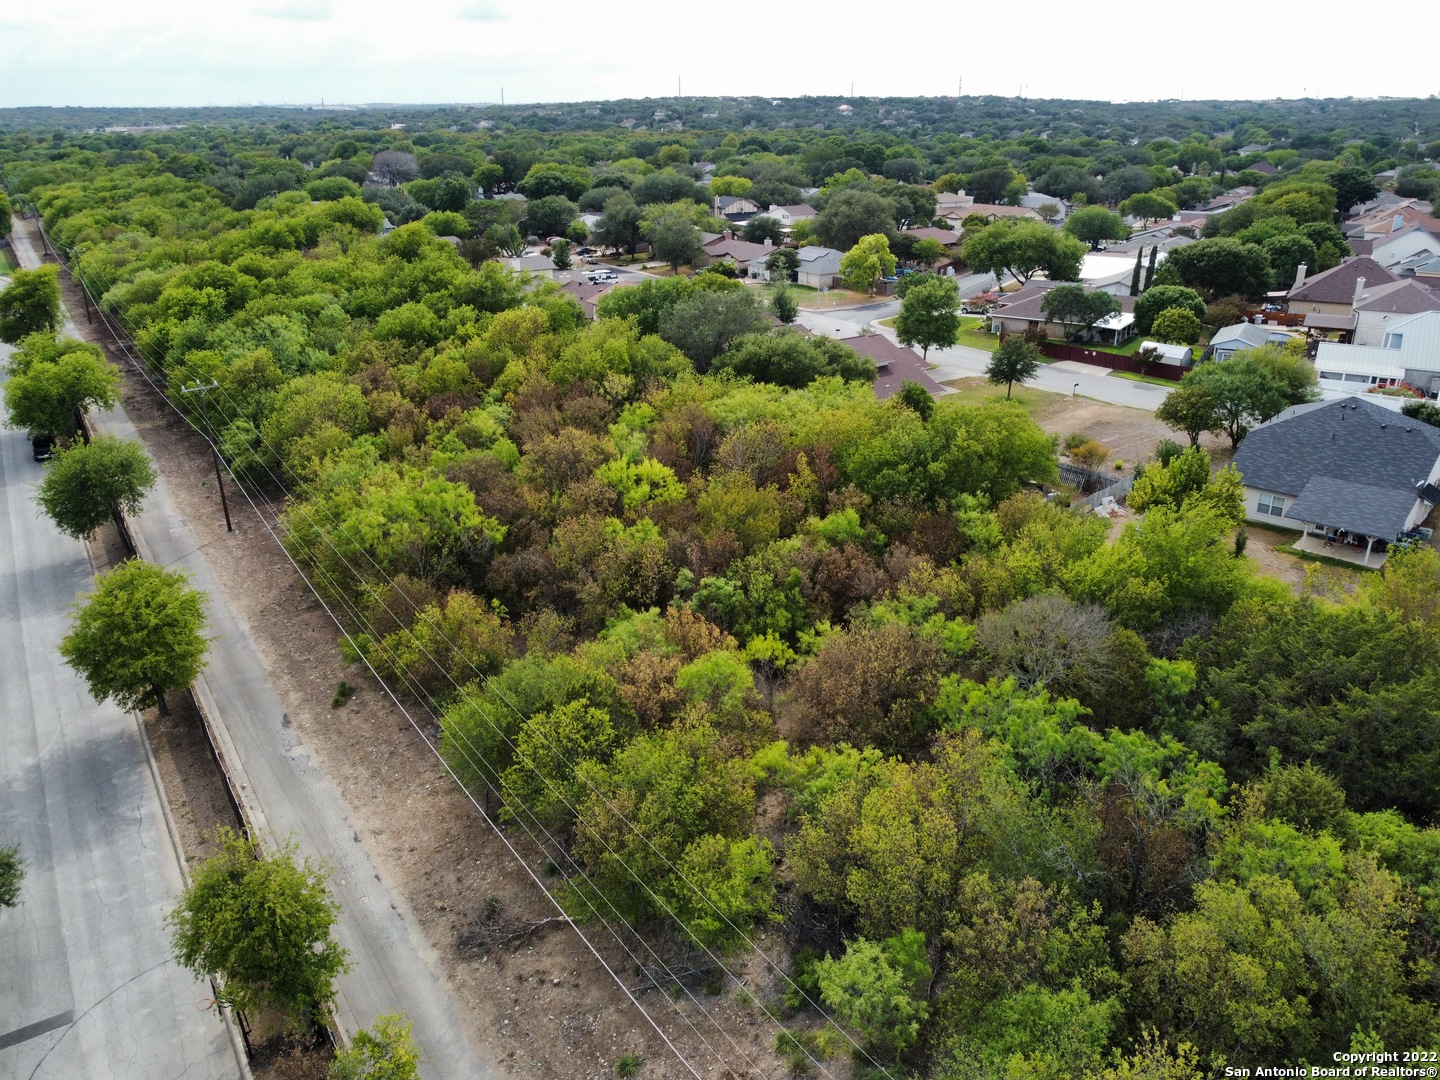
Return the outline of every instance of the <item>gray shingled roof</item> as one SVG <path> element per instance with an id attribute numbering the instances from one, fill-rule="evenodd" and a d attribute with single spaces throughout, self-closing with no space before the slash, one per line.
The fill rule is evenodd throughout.
<path id="1" fill-rule="evenodd" d="M 1401 526 L 1440 457 L 1440 429 L 1411 419 L 1356 396 L 1338 400 L 1295 406 L 1250 432 L 1233 459 L 1247 486 L 1298 498 L 1284 516 L 1383 537 L 1394 536 L 1395 507 L 1404 502 Z"/>
<path id="2" fill-rule="evenodd" d="M 1409 516 L 1416 504 L 1417 494 L 1414 489 L 1386 488 L 1328 477 L 1316 476 L 1309 480 L 1283 517 L 1307 524 L 1316 524 L 1386 539 L 1397 537 L 1406 529 Z"/>

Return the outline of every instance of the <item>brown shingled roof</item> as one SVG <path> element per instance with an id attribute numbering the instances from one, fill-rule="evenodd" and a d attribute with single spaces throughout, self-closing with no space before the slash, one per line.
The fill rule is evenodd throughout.
<path id="1" fill-rule="evenodd" d="M 1293 289 L 1288 294 L 1289 301 L 1344 304 L 1353 301 L 1357 279 L 1364 277 L 1368 286 L 1377 286 L 1399 280 L 1378 262 L 1366 255 L 1344 260 L 1340 265 L 1307 278 L 1299 288 Z"/>

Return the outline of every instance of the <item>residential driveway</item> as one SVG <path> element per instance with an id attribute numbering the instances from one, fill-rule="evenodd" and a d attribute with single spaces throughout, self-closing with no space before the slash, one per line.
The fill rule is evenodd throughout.
<path id="1" fill-rule="evenodd" d="M 232 1043 L 217 1013 L 204 1007 L 213 989 L 174 964 L 164 917 L 184 886 L 135 718 L 111 705 L 97 705 L 56 651 L 72 601 L 93 584 L 83 545 L 61 535 L 31 500 L 44 467 L 33 462 L 25 432 L 0 428 L 0 655 L 5 659 L 0 691 L 0 845 L 19 844 L 26 867 L 20 906 L 0 913 L 0 1077 L 32 1077 L 232 1080 L 241 1074 Z M 0 363 L 11 350 L 0 344 Z"/>

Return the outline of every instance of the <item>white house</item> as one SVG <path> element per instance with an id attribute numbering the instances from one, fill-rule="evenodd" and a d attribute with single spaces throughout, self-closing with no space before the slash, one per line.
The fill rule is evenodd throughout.
<path id="1" fill-rule="evenodd" d="M 1440 238 L 1421 226 L 1415 225 L 1373 240 L 1369 256 L 1384 267 L 1391 268 L 1423 252 L 1440 254 Z"/>
<path id="2" fill-rule="evenodd" d="M 799 264 L 796 281 L 800 284 L 822 289 L 840 286 L 840 262 L 844 254 L 837 250 L 821 246 L 810 245 L 798 249 Z"/>
<path id="3" fill-rule="evenodd" d="M 1207 351 L 1211 359 L 1219 361 L 1227 360 L 1237 352 L 1270 344 L 1285 346 L 1298 337 L 1272 326 L 1241 323 L 1220 329 L 1212 338 Z"/>
<path id="4" fill-rule="evenodd" d="M 1343 344 L 1321 342 L 1317 354 L 1315 364 L 1320 389 L 1329 397 L 1369 392 L 1373 388 L 1382 386 L 1409 385 L 1433 397 L 1440 392 L 1440 311 L 1429 311 L 1396 320 L 1376 345 Z"/>
<path id="5" fill-rule="evenodd" d="M 1359 345 L 1382 345 L 1386 334 L 1399 322 L 1405 321 L 1413 315 L 1431 311 L 1440 311 L 1440 294 L 1414 278 L 1397 280 L 1371 287 L 1363 287 L 1363 280 L 1352 305 L 1356 323 L 1352 341 Z"/>
<path id="6" fill-rule="evenodd" d="M 770 204 L 769 209 L 754 215 L 758 217 L 767 217 L 775 219 L 784 227 L 788 229 L 796 222 L 814 218 L 817 212 L 807 204 L 781 205 Z"/>

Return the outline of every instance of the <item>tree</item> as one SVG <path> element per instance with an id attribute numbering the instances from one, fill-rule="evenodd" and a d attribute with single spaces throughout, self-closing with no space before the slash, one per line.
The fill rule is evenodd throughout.
<path id="1" fill-rule="evenodd" d="M 347 1049 L 337 1054 L 330 1064 L 326 1080 L 418 1080 L 420 1055 L 411 1033 L 411 1024 L 400 1013 L 378 1016 L 368 1031 L 363 1029 L 355 1033 Z"/>
<path id="2" fill-rule="evenodd" d="M 1007 401 L 1010 397 L 1014 381 L 1023 383 L 1034 377 L 1040 365 L 1041 355 L 1038 349 L 1017 335 L 1011 335 L 996 349 L 986 370 L 987 380 L 996 385 L 1003 384 L 1007 385 Z"/>
<path id="3" fill-rule="evenodd" d="M 1047 291 L 1042 300 L 1042 310 L 1049 322 L 1060 323 L 1065 329 L 1067 340 L 1076 340 L 1091 327 L 1111 315 L 1121 310 L 1118 300 L 1106 292 L 1087 290 L 1083 285 L 1063 285 Z"/>
<path id="4" fill-rule="evenodd" d="M 28 337 L 12 357 L 5 395 L 8 425 L 33 432 L 67 436 L 81 428 L 82 414 L 91 407 L 111 408 L 116 402 L 120 379 L 119 369 L 104 359 L 97 347 L 68 339 L 52 340 L 43 334 Z"/>
<path id="5" fill-rule="evenodd" d="M 578 200 L 591 186 L 592 178 L 590 170 L 581 166 L 545 162 L 532 165 L 525 176 L 514 188 L 528 200 L 536 201 L 551 197 L 560 197 L 570 201 Z"/>
<path id="6" fill-rule="evenodd" d="M 753 181 L 746 177 L 734 175 L 715 176 L 710 182 L 710 191 L 713 196 L 720 196 L 743 197 L 749 193 L 753 185 Z"/>
<path id="7" fill-rule="evenodd" d="M 848 251 L 860 242 L 862 238 L 876 234 L 888 236 L 896 230 L 896 209 L 894 203 L 870 190 L 842 189 L 828 200 L 824 209 L 819 212 L 813 222 L 814 233 L 822 244 L 843 251 Z"/>
<path id="8" fill-rule="evenodd" d="M 1195 289 L 1204 289 L 1215 295 L 1235 294 L 1252 297 L 1262 296 L 1270 288 L 1272 280 L 1270 261 L 1262 247 L 1254 244 L 1245 244 L 1231 236 L 1199 240 L 1193 244 L 1171 250 L 1167 255 L 1166 270 L 1178 276 L 1181 283 Z"/>
<path id="9" fill-rule="evenodd" d="M 1129 290 L 1129 296 L 1134 297 L 1139 295 L 1141 290 L 1142 270 L 1142 260 L 1144 249 L 1144 244 L 1137 248 L 1136 261 L 1132 273 Z"/>
<path id="10" fill-rule="evenodd" d="M 772 315 L 783 324 L 790 325 L 794 323 L 798 315 L 798 304 L 789 288 L 782 283 L 774 292 L 769 302 L 769 309 Z"/>
<path id="11" fill-rule="evenodd" d="M 602 246 L 623 251 L 632 256 L 642 239 L 642 211 L 631 195 L 622 192 L 614 196 L 605 203 L 603 212 L 593 229 L 596 242 Z"/>
<path id="12" fill-rule="evenodd" d="M 95 700 L 113 699 L 122 709 L 138 711 L 155 705 L 166 715 L 165 692 L 190 686 L 202 668 L 209 641 L 204 635 L 204 595 L 188 586 L 184 573 L 167 571 L 132 558 L 101 579 L 82 607 L 75 609 L 70 630 L 58 646 L 67 663 L 83 676 Z"/>
<path id="13" fill-rule="evenodd" d="M 654 220 L 649 227 L 649 238 L 654 255 L 669 263 L 672 273 L 677 273 L 681 264 L 701 265 L 706 257 L 700 232 L 689 219 L 678 214 L 666 213 Z"/>
<path id="14" fill-rule="evenodd" d="M 196 975 L 218 977 L 220 999 L 243 1011 L 274 1008 L 293 1026 L 303 1028 L 316 1021 L 335 996 L 334 979 L 349 969 L 346 951 L 330 936 L 340 909 L 329 893 L 326 867 L 308 858 L 298 864 L 293 840 L 266 858 L 257 840 L 245 838 L 223 826 L 215 831 L 216 853 L 192 869 L 191 883 L 166 919 L 172 929 L 175 961 Z"/>
<path id="15" fill-rule="evenodd" d="M 18 846 L 0 846 L 0 908 L 15 907 L 18 903 L 24 876 L 24 863 L 19 854 Z"/>
<path id="16" fill-rule="evenodd" d="M 82 541 L 108 520 L 120 521 L 120 514 L 138 514 L 142 500 L 157 478 L 143 449 L 138 442 L 102 435 L 83 445 L 61 451 L 50 464 L 35 498 L 46 513 L 66 535 Z"/>
<path id="17" fill-rule="evenodd" d="M 998 204 L 1002 201 L 1005 190 L 1015 179 L 1015 173 L 1007 166 L 997 166 L 977 170 L 970 175 L 963 187 L 974 197 L 976 202 L 984 204 Z"/>
<path id="18" fill-rule="evenodd" d="M 777 246 L 781 244 L 785 238 L 785 228 L 779 220 L 766 214 L 760 214 L 753 217 L 746 223 L 742 232 L 743 237 L 747 242 L 763 244 L 767 242 Z"/>
<path id="19" fill-rule="evenodd" d="M 1315 244 L 1305 236 L 1298 233 L 1287 233 L 1264 240 L 1261 246 L 1270 264 L 1273 282 L 1280 286 L 1293 281 L 1298 267 L 1302 265 L 1319 269 L 1319 255 Z"/>
<path id="20" fill-rule="evenodd" d="M 0 293 L 0 341 L 15 345 L 29 335 L 45 332 L 53 332 L 60 326 L 60 291 L 58 281 L 58 267 L 52 264 L 42 266 L 34 270 L 15 270 L 11 276 L 10 284 Z"/>
<path id="21" fill-rule="evenodd" d="M 1150 256 L 1148 260 L 1142 292 L 1147 291 L 1151 288 L 1154 280 L 1159 249 L 1158 244 L 1151 248 Z"/>
<path id="22" fill-rule="evenodd" d="M 1153 321 L 1151 336 L 1162 342 L 1186 345 L 1194 344 L 1199 338 L 1202 328 L 1201 320 L 1188 308 L 1175 307 L 1163 310 Z"/>
<path id="23" fill-rule="evenodd" d="M 756 381 L 797 388 L 806 386 L 818 378 L 835 375 L 847 381 L 860 380 L 872 383 L 876 374 L 873 361 L 829 337 L 790 332 L 753 333 L 737 340 L 714 364 L 715 370 L 728 370 Z"/>
<path id="24" fill-rule="evenodd" d="M 684 352 L 701 374 L 705 373 L 716 358 L 726 351 L 737 338 L 766 329 L 768 325 L 761 303 L 754 291 L 742 288 L 724 292 L 702 289 L 679 301 L 661 316 L 659 323 L 659 335 Z"/>
<path id="25" fill-rule="evenodd" d="M 926 267 L 932 266 L 946 256 L 945 246 L 935 239 L 923 238 L 911 245 L 910 254 L 910 260 L 916 264 Z"/>
<path id="26" fill-rule="evenodd" d="M 932 345 L 949 346 L 955 343 L 960 324 L 958 287 L 952 278 L 935 277 L 908 290 L 903 300 L 895 325 L 899 342 L 907 346 L 922 345 L 922 359 L 928 360 L 928 350 Z"/>
<path id="27" fill-rule="evenodd" d="M 1196 383 L 1189 383 L 1172 390 L 1155 412 L 1156 417 L 1174 430 L 1183 431 L 1187 436 L 1192 447 L 1198 446 L 1200 434 L 1209 432 L 1217 434 L 1225 429 L 1219 417 L 1216 400 L 1204 386 Z"/>
<path id="28" fill-rule="evenodd" d="M 392 150 L 384 150 L 374 155 L 371 161 L 370 170 L 384 185 L 394 187 L 419 177 L 419 167 L 414 154 Z"/>
<path id="29" fill-rule="evenodd" d="M 550 195 L 526 203 L 526 217 L 523 225 L 528 234 L 544 239 L 553 236 L 563 236 L 579 213 L 579 209 L 574 202 L 561 195 Z"/>
<path id="30" fill-rule="evenodd" d="M 1098 250 L 1103 240 L 1124 240 L 1130 233 L 1121 216 L 1101 206 L 1088 206 L 1074 211 L 1067 219 L 1063 227 L 1064 232 L 1088 244 L 1091 250 Z"/>
<path id="31" fill-rule="evenodd" d="M 1177 205 L 1169 198 L 1149 191 L 1134 194 L 1120 203 L 1119 209 L 1122 214 L 1148 221 L 1172 218 L 1178 211 Z"/>
<path id="32" fill-rule="evenodd" d="M 1205 303 L 1194 290 L 1180 286 L 1157 285 L 1146 289 L 1136 302 L 1134 309 L 1136 331 L 1141 335 L 1149 335 L 1155 319 L 1162 311 L 1173 308 L 1181 308 L 1191 311 L 1199 319 L 1203 321 L 1207 311 Z"/>
<path id="33" fill-rule="evenodd" d="M 897 1059 L 918 1040 L 920 1025 L 929 1012 L 923 997 L 933 975 L 925 952 L 925 934 L 909 929 L 879 944 L 860 937 L 850 943 L 841 959 L 824 958 L 814 968 L 822 1000 L 840 1020 L 860 1032 L 866 1043 Z"/>
<path id="34" fill-rule="evenodd" d="M 12 230 L 12 209 L 10 201 L 4 192 L 0 192 L 0 238 L 11 236 Z"/>
<path id="35" fill-rule="evenodd" d="M 1235 448 L 1252 427 L 1274 417 L 1287 406 L 1286 387 L 1280 380 L 1254 360 L 1232 358 L 1226 361 L 1202 364 L 1187 374 L 1182 384 L 1202 387 L 1214 400 L 1217 420 Z"/>
<path id="36" fill-rule="evenodd" d="M 551 245 L 552 259 L 557 270 L 566 270 L 571 268 L 572 264 L 570 251 L 571 247 L 571 240 L 564 238 L 556 238 Z"/>
<path id="37" fill-rule="evenodd" d="M 799 263 L 798 253 L 793 248 L 777 248 L 766 257 L 766 267 L 772 276 L 786 282 L 790 281 L 798 271 Z"/>
<path id="38" fill-rule="evenodd" d="M 892 275 L 896 267 L 896 257 L 891 253 L 887 236 L 883 232 L 864 236 L 841 258 L 840 274 L 847 288 L 874 294 L 877 280 Z"/>
<path id="39" fill-rule="evenodd" d="M 1324 180 L 1335 192 L 1335 208 L 1342 218 L 1348 214 L 1354 205 L 1366 203 L 1375 198 L 1379 191 L 1370 170 L 1356 166 L 1346 166 L 1335 170 Z"/>
<path id="40" fill-rule="evenodd" d="M 986 227 L 965 240 L 962 249 L 964 259 L 975 270 L 997 273 L 1008 272 L 1022 285 L 1042 270 L 1053 280 L 1078 281 L 1081 262 L 1087 249 L 1084 243 L 1071 236 L 1058 232 L 1042 222 L 1003 219 Z"/>

